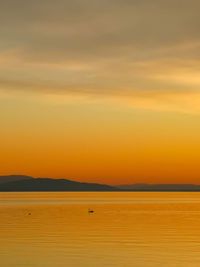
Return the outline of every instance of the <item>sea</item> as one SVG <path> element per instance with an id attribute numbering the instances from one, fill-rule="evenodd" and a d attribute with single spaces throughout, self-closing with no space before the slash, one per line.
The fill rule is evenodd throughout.
<path id="1" fill-rule="evenodd" d="M 131 266 L 135 267 L 178 266 L 200 266 L 200 193 L 195 192 L 94 192 L 8 192 L 0 194 L 0 267 L 96 267 L 111 266 L 120 267 Z"/>

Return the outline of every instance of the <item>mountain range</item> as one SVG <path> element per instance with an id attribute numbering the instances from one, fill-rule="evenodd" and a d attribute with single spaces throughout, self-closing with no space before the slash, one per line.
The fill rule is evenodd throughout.
<path id="1" fill-rule="evenodd" d="M 120 190 L 120 189 L 107 185 L 103 184 L 89 183 L 85 183 L 77 182 L 65 179 L 40 178 L 35 178 L 28 176 L 12 175 L 10 176 L 0 176 L 0 190 L 1 192 L 16 191 L 115 191 Z"/>
<path id="2" fill-rule="evenodd" d="M 196 192 L 200 191 L 200 185 L 192 184 L 127 184 L 123 185 L 118 185 L 117 187 L 122 190 L 129 191 L 154 191 L 165 192 L 163 191 L 172 192 L 179 192 L 177 191 L 186 192 L 191 192 L 196 191 Z"/>
<path id="3" fill-rule="evenodd" d="M 136 191 L 141 192 L 139 191 L 149 192 L 153 191 L 162 192 L 179 192 L 177 191 L 184 192 L 200 192 L 200 185 L 190 184 L 129 184 L 113 186 L 108 185 L 104 184 L 90 183 L 78 182 L 70 180 L 64 179 L 40 178 L 35 178 L 30 176 L 20 175 L 11 175 L 7 176 L 0 176 L 0 192 L 15 192 L 19 191 L 23 192 L 28 191 L 124 191 L 128 192 L 132 191 Z"/>

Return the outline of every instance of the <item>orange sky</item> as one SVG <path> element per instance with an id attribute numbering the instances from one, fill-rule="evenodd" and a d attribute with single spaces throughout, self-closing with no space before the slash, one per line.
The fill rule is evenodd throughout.
<path id="1" fill-rule="evenodd" d="M 82 0 L 72 1 L 61 0 L 57 2 L 49 0 L 43 2 L 36 0 L 29 3 L 23 0 L 16 4 L 8 0 L 0 9 L 0 30 L 2 42 L 0 48 L 0 175 L 11 174 L 24 174 L 39 177 L 67 178 L 75 180 L 113 184 L 128 183 L 200 183 L 200 137 L 200 44 L 199 31 L 200 21 L 198 12 L 200 3 L 194 0 L 190 1 L 183 0 L 181 10 L 179 0 L 161 1 L 96 1 L 88 1 L 83 5 Z"/>
<path id="2" fill-rule="evenodd" d="M 1 174 L 24 174 L 43 177 L 68 178 L 83 181 L 97 182 L 113 184 L 142 182 L 157 183 L 199 183 L 199 170 L 200 132 L 199 115 L 165 111 L 157 111 L 136 109 L 117 102 L 92 102 L 76 101 L 76 98 L 70 102 L 62 104 L 55 104 L 48 100 L 33 96 L 29 97 L 16 96 L 11 98 L 1 98 L 0 107 L 2 116 L 1 123 L 1 151 L 0 156 Z"/>

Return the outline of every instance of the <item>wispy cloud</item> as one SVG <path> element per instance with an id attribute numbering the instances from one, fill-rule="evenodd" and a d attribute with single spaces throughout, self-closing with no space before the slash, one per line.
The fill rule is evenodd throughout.
<path id="1" fill-rule="evenodd" d="M 34 92 L 38 94 L 75 96 L 94 99 L 98 98 L 119 99 L 136 107 L 156 109 L 179 110 L 187 112 L 199 112 L 200 76 L 200 40 L 199 29 L 200 23 L 199 14 L 200 2 L 195 0 L 190 1 L 171 1 L 133 1 L 125 0 L 106 1 L 102 0 L 70 1 L 66 0 L 28 1 L 0 0 L 0 32 L 1 36 L 0 47 L 0 91 L 19 91 Z"/>

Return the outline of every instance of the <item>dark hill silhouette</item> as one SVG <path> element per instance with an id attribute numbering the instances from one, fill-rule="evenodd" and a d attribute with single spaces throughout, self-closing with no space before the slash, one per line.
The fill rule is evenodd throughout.
<path id="1" fill-rule="evenodd" d="M 0 184 L 6 183 L 9 182 L 22 180 L 29 179 L 34 179 L 34 178 L 29 176 L 23 175 L 8 175 L 6 176 L 0 176 Z"/>
<path id="2" fill-rule="evenodd" d="M 11 175 L 9 176 L 0 176 L 0 192 L 19 191 L 144 191 L 148 192 L 149 191 L 172 192 L 176 192 L 180 191 L 185 192 L 200 192 L 200 185 L 190 184 L 131 184 L 125 185 L 111 186 L 103 184 L 91 183 L 84 183 L 63 179 L 39 178 L 34 178 L 29 176 L 19 175 Z"/>
<path id="3" fill-rule="evenodd" d="M 122 190 L 131 191 L 161 191 L 176 192 L 180 191 L 185 192 L 196 192 L 200 191 L 200 185 L 190 184 L 130 184 L 126 185 L 121 185 L 115 186 Z"/>
<path id="4" fill-rule="evenodd" d="M 16 191 L 120 191 L 120 189 L 107 185 L 104 184 L 86 183 L 77 182 L 69 180 L 63 179 L 40 178 L 36 178 L 28 177 L 28 179 L 20 179 L 13 181 L 5 182 L 0 184 L 0 190 L 1 192 Z"/>

